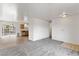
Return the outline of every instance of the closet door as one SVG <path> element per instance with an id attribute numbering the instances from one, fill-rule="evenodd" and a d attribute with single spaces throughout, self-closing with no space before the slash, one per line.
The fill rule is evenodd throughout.
<path id="1" fill-rule="evenodd" d="M 70 38 L 70 36 L 68 35 L 70 35 L 69 31 L 68 22 L 67 20 L 62 18 L 59 18 L 52 21 L 52 23 L 53 27 L 52 25 L 52 39 L 56 39 L 55 40 L 67 42 Z"/>
<path id="2" fill-rule="evenodd" d="M 79 16 L 74 16 L 70 18 L 72 21 L 72 25 L 70 26 L 70 30 L 71 34 L 70 32 L 71 36 L 71 40 L 70 43 L 77 44 L 79 44 Z"/>

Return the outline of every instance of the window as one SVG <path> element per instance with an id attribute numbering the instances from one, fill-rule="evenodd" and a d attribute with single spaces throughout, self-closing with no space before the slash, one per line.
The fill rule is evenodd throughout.
<path id="1" fill-rule="evenodd" d="M 15 34 L 16 32 L 16 26 L 15 28 L 14 24 L 5 24 L 4 26 L 3 24 L 2 31 L 3 36 L 4 35 Z"/>

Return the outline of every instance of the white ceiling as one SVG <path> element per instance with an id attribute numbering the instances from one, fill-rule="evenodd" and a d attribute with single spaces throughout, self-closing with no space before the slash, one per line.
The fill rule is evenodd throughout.
<path id="1" fill-rule="evenodd" d="M 12 4 L 4 3 L 0 3 L 0 21 L 17 21 L 17 8 L 16 4 Z"/>
<path id="2" fill-rule="evenodd" d="M 59 15 L 60 15 L 64 12 L 65 12 L 70 15 L 74 15 L 72 16 L 77 15 L 79 15 L 79 4 L 77 3 L 21 3 L 23 4 L 18 4 L 18 8 L 20 15 L 32 17 L 39 18 L 47 20 L 52 20 L 54 18 L 59 17 Z"/>

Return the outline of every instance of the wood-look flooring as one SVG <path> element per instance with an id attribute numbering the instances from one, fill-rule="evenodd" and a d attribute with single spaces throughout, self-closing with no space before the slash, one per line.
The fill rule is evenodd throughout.
<path id="1" fill-rule="evenodd" d="M 0 49 L 0 56 L 79 56 L 79 52 L 76 51 L 68 48 L 66 48 L 61 46 L 63 44 L 63 42 L 57 41 L 56 40 L 52 40 L 53 39 L 47 38 L 47 39 L 38 40 L 38 41 L 30 41 L 30 40 L 27 40 L 27 38 L 24 38 L 24 37 L 19 37 L 19 38 L 17 38 L 17 40 L 14 41 L 13 43 L 11 42 L 11 43 L 8 43 L 6 42 L 6 44 L 1 47 L 0 47 L 1 49 Z M 15 44 L 15 45 L 13 45 L 14 47 L 12 47 L 12 44 Z M 7 47 L 8 44 L 11 46 Z M 6 48 L 3 47 L 6 45 Z M 1 44 L 1 43 L 0 43 Z M 3 43 L 4 44 L 4 43 Z M 15 43 L 16 43 L 16 44 Z"/>
<path id="2" fill-rule="evenodd" d="M 4 39 L 1 39 L 1 41 L 0 41 L 0 50 L 1 48 L 11 48 L 11 47 L 16 47 L 17 45 L 22 44 L 28 40 L 28 37 L 16 37 L 16 38 L 8 38 L 8 39 L 7 38 L 4 38 L 7 39 L 6 41 Z M 10 42 L 9 39 L 10 39 Z M 5 41 L 5 42 L 4 41 Z"/>
<path id="3" fill-rule="evenodd" d="M 67 43 L 63 43 L 61 46 L 72 50 L 77 51 L 79 52 L 79 45 L 75 44 Z"/>

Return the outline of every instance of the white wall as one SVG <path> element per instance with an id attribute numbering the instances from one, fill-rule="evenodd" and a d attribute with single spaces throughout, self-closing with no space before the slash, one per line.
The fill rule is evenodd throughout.
<path id="1" fill-rule="evenodd" d="M 65 42 L 69 43 L 78 44 L 79 44 L 79 15 L 75 16 L 74 16 L 63 18 L 59 18 L 53 19 L 52 24 L 52 39 Z"/>
<path id="2" fill-rule="evenodd" d="M 48 23 L 49 22 L 41 19 L 32 18 L 31 20 L 30 18 L 29 27 L 29 39 L 34 41 L 42 39 L 47 38 L 49 37 L 49 33 L 50 31 L 49 30 L 50 24 Z"/>

